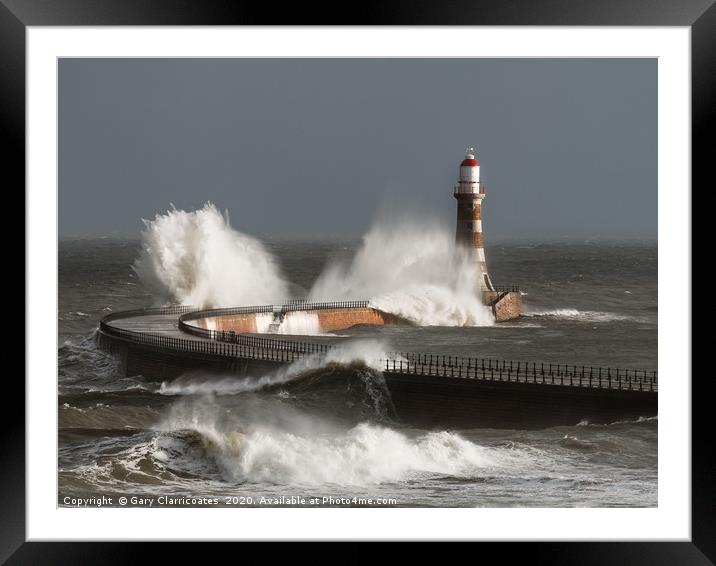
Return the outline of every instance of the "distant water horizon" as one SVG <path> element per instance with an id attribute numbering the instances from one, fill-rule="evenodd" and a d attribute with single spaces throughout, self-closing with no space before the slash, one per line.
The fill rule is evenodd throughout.
<path id="1" fill-rule="evenodd" d="M 505 244 L 531 244 L 535 245 L 568 243 L 569 244 L 577 244 L 581 243 L 587 245 L 597 243 L 613 244 L 658 245 L 658 239 L 650 237 L 618 237 L 594 235 L 590 236 L 569 236 L 545 238 L 529 238 L 525 237 L 505 238 L 491 238 L 487 235 L 485 246 Z M 333 238 L 329 237 L 314 237 L 288 236 L 276 237 L 258 234 L 250 234 L 254 237 L 266 242 L 287 243 L 295 242 L 302 243 L 355 243 L 360 241 L 365 235 L 359 235 Z M 77 240 L 112 240 L 132 242 L 141 242 L 141 237 L 135 234 L 131 235 L 127 234 L 60 234 L 57 242 L 69 242 Z"/>

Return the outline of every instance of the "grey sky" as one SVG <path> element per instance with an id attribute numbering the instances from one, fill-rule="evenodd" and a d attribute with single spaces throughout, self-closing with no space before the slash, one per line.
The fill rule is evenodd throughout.
<path id="1" fill-rule="evenodd" d="M 59 64 L 59 235 L 139 235 L 142 220 L 167 209 L 170 203 L 189 210 L 209 200 L 229 211 L 235 228 L 263 237 L 312 239 L 361 236 L 381 211 L 405 204 L 454 222 L 455 206 L 452 191 L 466 144 L 476 145 L 488 194 L 484 206 L 485 238 L 493 241 L 514 237 L 540 240 L 563 237 L 657 238 L 657 60 L 429 59 L 62 59 Z"/>

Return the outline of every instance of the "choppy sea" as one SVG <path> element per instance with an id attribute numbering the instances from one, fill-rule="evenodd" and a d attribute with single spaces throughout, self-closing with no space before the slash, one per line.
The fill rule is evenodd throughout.
<path id="1" fill-rule="evenodd" d="M 189 377 L 173 385 L 150 382 L 140 376 L 124 377 L 116 359 L 96 347 L 94 335 L 100 318 L 108 313 L 150 305 L 155 300 L 130 267 L 139 254 L 140 241 L 103 238 L 60 241 L 59 249 L 58 504 L 71 505 L 81 498 L 108 497 L 170 498 L 176 505 L 292 505 L 297 497 L 334 498 L 325 505 L 361 505 L 360 497 L 388 506 L 551 507 L 649 507 L 657 505 L 657 417 L 597 426 L 585 422 L 537 431 L 473 429 L 423 430 L 398 424 L 384 408 L 390 404 L 378 372 L 358 363 L 334 364 L 309 370 L 298 379 L 266 390 L 242 392 L 192 387 Z M 371 337 L 393 349 L 517 360 L 657 369 L 657 248 L 655 244 L 582 242 L 545 244 L 494 244 L 486 249 L 493 282 L 503 285 L 520 285 L 524 292 L 525 315 L 517 320 L 493 326 L 403 326 L 359 328 L 342 333 L 343 337 Z M 308 290 L 330 259 L 355 253 L 358 242 L 267 242 L 295 293 Z"/>

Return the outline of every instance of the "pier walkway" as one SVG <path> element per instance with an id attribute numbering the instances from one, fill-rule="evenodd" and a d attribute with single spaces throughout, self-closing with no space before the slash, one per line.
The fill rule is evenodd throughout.
<path id="1" fill-rule="evenodd" d="M 111 338 L 160 350 L 188 354 L 197 354 L 230 359 L 245 359 L 289 363 L 305 356 L 324 354 L 337 344 L 292 340 L 247 334 L 202 329 L 190 322 L 208 316 L 274 312 L 276 308 L 269 306 L 226 309 L 198 310 L 193 307 L 170 307 L 119 312 L 110 314 L 101 320 L 99 332 Z M 380 360 L 384 372 L 407 375 L 486 381 L 556 385 L 568 387 L 610 389 L 651 392 L 658 392 L 658 376 L 655 370 L 612 368 L 567 364 L 555 364 L 440 355 L 411 352 L 395 352 Z M 283 311 L 328 308 L 351 308 L 345 305 L 367 306 L 368 302 L 331 303 L 315 303 L 295 302 L 279 306 Z"/>

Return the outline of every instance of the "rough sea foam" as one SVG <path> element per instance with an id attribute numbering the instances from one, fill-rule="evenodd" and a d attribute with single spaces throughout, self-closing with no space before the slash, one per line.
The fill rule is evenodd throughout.
<path id="1" fill-rule="evenodd" d="M 308 299 L 319 301 L 368 299 L 375 308 L 403 317 L 420 326 L 486 326 L 494 322 L 490 309 L 482 304 L 477 292 L 479 276 L 475 262 L 468 254 L 455 250 L 454 234 L 446 227 L 429 219 L 378 222 L 364 237 L 362 244 L 350 262 L 331 262 L 317 279 L 309 293 Z M 134 269 L 148 288 L 161 302 L 172 301 L 204 307 L 236 306 L 275 303 L 289 299 L 289 287 L 275 259 L 258 240 L 235 230 L 214 205 L 209 203 L 199 210 L 188 212 L 174 208 L 145 222 L 140 257 L 135 261 Z M 315 323 L 294 317 L 280 331 L 286 333 L 316 333 Z"/>
<path id="2" fill-rule="evenodd" d="M 134 270 L 159 302 L 176 301 L 182 304 L 209 307 L 267 304 L 284 300 L 288 297 L 288 286 L 275 260 L 260 241 L 233 229 L 228 220 L 213 204 L 207 203 L 201 210 L 189 212 L 173 208 L 164 214 L 157 214 L 153 220 L 145 221 L 139 258 L 134 263 Z"/>

